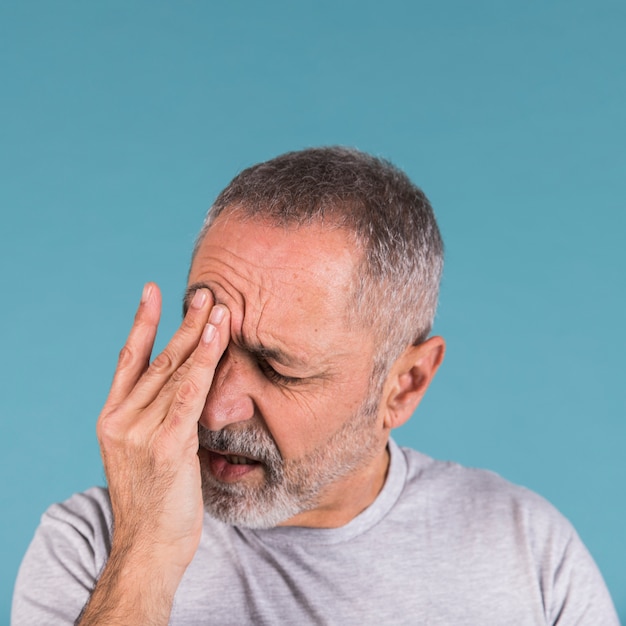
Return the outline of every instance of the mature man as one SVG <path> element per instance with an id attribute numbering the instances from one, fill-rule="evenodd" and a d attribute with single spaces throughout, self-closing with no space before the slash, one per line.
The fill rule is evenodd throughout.
<path id="1" fill-rule="evenodd" d="M 430 206 L 423 193 L 392 165 L 350 149 L 324 148 L 287 154 L 242 172 L 218 197 L 199 236 L 190 267 L 183 323 L 162 354 L 149 362 L 162 304 L 157 285 L 147 284 L 97 428 L 109 489 L 92 489 L 48 510 L 20 569 L 14 600 L 13 624 L 163 624 L 567 624 L 618 624 L 611 601 L 596 567 L 571 526 L 544 500 L 489 473 L 440 462 L 394 444 L 389 432 L 410 418 L 444 357 L 444 340 L 430 335 L 442 266 L 442 241 Z"/>

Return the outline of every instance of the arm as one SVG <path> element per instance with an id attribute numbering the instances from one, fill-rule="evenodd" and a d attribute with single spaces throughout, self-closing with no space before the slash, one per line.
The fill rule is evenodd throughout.
<path id="1" fill-rule="evenodd" d="M 197 425 L 218 363 L 229 341 L 229 315 L 225 307 L 214 307 L 209 290 L 198 290 L 180 328 L 162 353 L 150 364 L 149 360 L 159 321 L 161 302 L 159 291 L 155 284 L 147 284 L 128 339 L 121 353 L 110 392 L 98 422 L 97 431 L 108 484 L 114 521 L 110 556 L 78 623 L 84 626 L 95 624 L 167 624 L 174 595 L 186 568 L 195 554 L 201 536 L 203 511 L 198 451 Z"/>
<path id="2" fill-rule="evenodd" d="M 545 595 L 547 623 L 556 626 L 593 626 L 597 625 L 610 626 L 619 626 L 619 620 L 607 588 L 601 574 L 592 557 L 572 527 L 570 536 L 559 559 L 555 559 L 556 568 L 545 585 Z"/>

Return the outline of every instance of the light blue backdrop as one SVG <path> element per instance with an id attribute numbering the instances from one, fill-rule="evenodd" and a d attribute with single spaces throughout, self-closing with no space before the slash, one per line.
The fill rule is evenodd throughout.
<path id="1" fill-rule="evenodd" d="M 166 309 L 160 344 L 177 326 L 190 246 L 205 211 L 220 188 L 242 167 L 290 149 L 330 143 L 347 144 L 390 158 L 424 188 L 434 204 L 447 245 L 447 265 L 436 331 L 448 338 L 448 358 L 423 406 L 396 438 L 430 454 L 492 469 L 547 496 L 573 521 L 604 574 L 621 615 L 626 617 L 625 378 L 626 86 L 626 5 L 620 1 L 489 2 L 484 0 L 259 2 L 36 1 L 0 2 L 0 75 L 1 338 L 0 393 L 2 487 L 0 620 L 7 620 L 14 575 L 39 518 L 46 505 L 103 480 L 93 427 L 144 281 L 155 280 L 163 287 Z"/>

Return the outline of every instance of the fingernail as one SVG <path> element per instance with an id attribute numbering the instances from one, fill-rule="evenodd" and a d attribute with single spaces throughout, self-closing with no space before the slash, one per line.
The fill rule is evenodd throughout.
<path id="1" fill-rule="evenodd" d="M 206 300 L 207 295 L 205 290 L 199 288 L 194 294 L 191 303 L 191 307 L 198 309 L 202 308 Z"/>
<path id="2" fill-rule="evenodd" d="M 151 283 L 146 283 L 144 286 L 141 299 L 141 302 L 144 303 L 149 299 L 152 292 L 153 287 Z"/>
<path id="3" fill-rule="evenodd" d="M 217 305 L 212 308 L 209 320 L 212 324 L 220 324 L 224 318 L 225 314 L 225 309 L 222 305 Z"/>
<path id="4" fill-rule="evenodd" d="M 211 324 L 207 324 L 204 330 L 202 335 L 202 339 L 204 343 L 210 343 L 215 336 L 216 332 L 216 327 Z"/>

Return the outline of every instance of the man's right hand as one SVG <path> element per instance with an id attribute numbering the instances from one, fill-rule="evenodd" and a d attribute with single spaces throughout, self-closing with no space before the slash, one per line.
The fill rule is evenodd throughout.
<path id="1" fill-rule="evenodd" d="M 167 624 L 175 591 L 198 546 L 202 529 L 203 508 L 198 450 L 198 423 L 219 361 L 229 342 L 229 310 L 221 305 L 214 306 L 213 297 L 209 290 L 201 289 L 196 292 L 182 324 L 163 352 L 149 363 L 160 317 L 161 297 L 157 285 L 147 283 L 129 337 L 120 355 L 110 393 L 98 421 L 97 431 L 111 499 L 114 522 L 111 554 L 80 620 L 79 624 Z"/>

